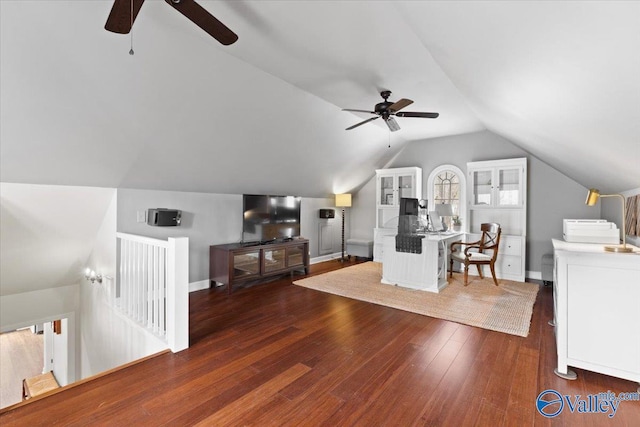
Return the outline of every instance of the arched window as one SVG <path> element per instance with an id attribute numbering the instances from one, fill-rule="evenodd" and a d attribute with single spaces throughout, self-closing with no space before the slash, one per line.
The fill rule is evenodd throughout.
<path id="1" fill-rule="evenodd" d="M 449 218 L 444 218 L 450 228 L 453 222 L 454 217 L 462 219 L 465 211 L 466 189 L 466 183 L 465 176 L 459 168 L 453 165 L 441 165 L 433 170 L 430 174 L 428 180 L 428 190 L 429 210 L 434 210 L 436 204 L 445 203 L 451 204 L 454 216 Z"/>

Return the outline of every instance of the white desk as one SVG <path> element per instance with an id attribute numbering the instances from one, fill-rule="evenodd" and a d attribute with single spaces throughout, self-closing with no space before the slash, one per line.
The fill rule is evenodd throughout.
<path id="1" fill-rule="evenodd" d="M 447 270 L 451 242 L 462 240 L 464 233 L 456 232 L 449 232 L 437 234 L 426 234 L 422 241 L 422 254 L 396 252 L 395 233 L 383 236 L 384 253 L 383 264 L 382 283 L 422 290 L 437 293 L 447 286 Z"/>
<path id="2" fill-rule="evenodd" d="M 569 366 L 580 368 L 629 380 L 640 382 L 640 329 L 637 324 L 640 311 L 640 253 L 625 254 L 605 252 L 602 244 L 571 243 L 553 239 L 554 253 L 554 316 L 557 353 L 557 365 L 556 374 L 566 379 L 576 379 L 576 373 Z"/>

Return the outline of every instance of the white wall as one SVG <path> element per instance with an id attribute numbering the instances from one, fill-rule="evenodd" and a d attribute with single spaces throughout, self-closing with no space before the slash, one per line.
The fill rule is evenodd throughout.
<path id="1" fill-rule="evenodd" d="M 1 208 L 0 221 L 0 296 L 56 287 L 62 287 L 79 283 L 83 276 L 84 264 L 93 247 L 96 234 L 115 189 L 50 185 L 18 184 L 2 182 L 0 186 L 0 204 Z"/>
<path id="2" fill-rule="evenodd" d="M 94 247 L 86 265 L 103 275 L 103 283 L 94 283 L 84 280 L 80 286 L 81 321 L 80 336 L 81 377 L 85 378 L 158 352 L 167 348 L 167 344 L 146 331 L 118 312 L 115 305 L 116 251 L 117 193 L 114 189 L 111 201 L 106 211 L 101 225 L 96 234 Z"/>
<path id="3" fill-rule="evenodd" d="M 350 210 L 350 217 L 352 218 L 351 237 L 360 239 L 373 240 L 373 229 L 375 226 L 375 210 L 376 188 L 375 171 L 372 171 L 374 178 L 369 180 L 353 197 L 353 206 Z"/>

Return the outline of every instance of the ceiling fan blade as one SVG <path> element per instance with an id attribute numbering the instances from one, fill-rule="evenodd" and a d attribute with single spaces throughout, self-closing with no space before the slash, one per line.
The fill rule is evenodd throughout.
<path id="1" fill-rule="evenodd" d="M 376 114 L 374 111 L 365 110 L 353 109 L 342 109 L 342 111 L 357 112 L 365 113 Z"/>
<path id="2" fill-rule="evenodd" d="M 120 34 L 126 34 L 130 32 L 132 27 L 132 23 L 134 22 L 141 7 L 145 0 L 115 0 L 105 25 L 105 29 L 112 32 Z M 131 17 L 132 6 L 133 8 L 133 21 Z"/>
<path id="3" fill-rule="evenodd" d="M 435 118 L 439 117 L 439 113 L 431 112 L 399 112 L 395 114 L 398 117 L 406 117 L 425 118 Z"/>
<path id="4" fill-rule="evenodd" d="M 398 124 L 393 117 L 389 117 L 389 118 L 385 120 L 386 123 L 390 130 L 390 131 L 394 132 L 400 130 L 400 128 Z"/>
<path id="5" fill-rule="evenodd" d="M 388 107 L 388 110 L 392 112 L 396 112 L 405 107 L 413 103 L 413 101 L 408 99 L 403 98 Z"/>
<path id="6" fill-rule="evenodd" d="M 377 119 L 381 116 L 377 116 L 372 118 L 371 118 L 356 124 L 345 129 L 346 130 L 350 130 L 367 123 Z"/>
<path id="7" fill-rule="evenodd" d="M 238 40 L 238 36 L 205 9 L 193 0 L 164 0 L 171 6 L 197 25 L 214 38 L 224 45 L 230 45 Z"/>

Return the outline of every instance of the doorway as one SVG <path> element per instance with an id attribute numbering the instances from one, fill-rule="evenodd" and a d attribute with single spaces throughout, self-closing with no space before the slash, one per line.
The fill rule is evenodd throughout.
<path id="1" fill-rule="evenodd" d="M 32 327 L 24 328 L 0 334 L 0 409 L 21 402 L 22 398 L 22 382 L 24 378 L 29 378 L 42 374 L 44 366 L 44 336 L 41 325 Z"/>

